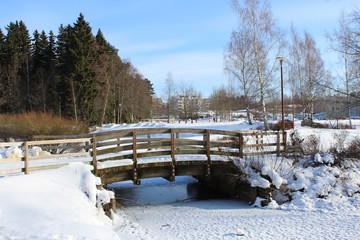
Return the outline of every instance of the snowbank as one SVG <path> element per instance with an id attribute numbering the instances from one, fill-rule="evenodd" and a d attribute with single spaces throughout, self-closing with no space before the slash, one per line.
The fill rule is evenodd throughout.
<path id="1" fill-rule="evenodd" d="M 283 209 L 318 211 L 333 210 L 351 211 L 356 209 L 360 209 L 360 166 L 359 162 L 349 161 L 345 161 L 339 166 L 334 166 L 328 165 L 329 161 L 319 161 L 319 157 L 315 157 L 313 161 L 317 164 L 304 167 L 304 162 L 298 163 L 295 167 L 292 175 L 288 178 L 289 183 L 286 187 L 287 189 L 287 193 L 290 197 L 291 201 L 283 204 L 279 207 Z M 322 159 L 326 157 L 333 159 L 333 157 L 329 157 L 328 153 Z M 324 165 L 318 165 L 319 162 L 324 163 Z"/>
<path id="2" fill-rule="evenodd" d="M 32 239 L 30 240 L 43 239 L 119 239 L 116 233 L 112 230 L 113 226 L 113 222 L 105 215 L 102 209 L 96 207 L 96 201 L 107 201 L 114 196 L 112 192 L 104 191 L 97 191 L 96 186 L 100 181 L 91 172 L 91 166 L 80 163 L 72 163 L 67 166 L 56 170 L 37 172 L 26 175 L 0 178 L 0 190 L 1 194 L 0 203 L 0 240 L 21 239 Z M 95 197 L 100 194 L 100 198 Z"/>

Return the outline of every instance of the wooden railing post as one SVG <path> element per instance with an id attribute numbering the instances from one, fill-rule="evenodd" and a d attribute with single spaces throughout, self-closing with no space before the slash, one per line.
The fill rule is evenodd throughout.
<path id="1" fill-rule="evenodd" d="M 209 165 L 211 160 L 210 155 L 210 131 L 211 130 L 207 129 L 205 135 L 206 133 L 205 138 L 206 153 L 207 159 L 209 163 Z"/>
<path id="2" fill-rule="evenodd" d="M 171 156 L 173 164 L 175 164 L 175 134 L 173 129 L 171 129 L 170 137 L 171 139 L 170 138 L 171 142 Z"/>
<path id="3" fill-rule="evenodd" d="M 176 171 L 175 164 L 176 166 L 175 157 L 175 134 L 173 129 L 171 129 L 170 132 L 171 151 L 172 167 L 170 179 L 170 181 L 175 181 Z"/>
<path id="4" fill-rule="evenodd" d="M 207 164 L 207 176 L 210 180 L 211 174 L 211 164 L 210 147 L 211 143 L 210 142 L 210 131 L 208 128 L 205 133 L 205 144 L 206 148 Z"/>
<path id="5" fill-rule="evenodd" d="M 134 168 L 133 181 L 135 185 L 140 185 L 141 182 L 140 181 L 138 178 L 138 172 L 137 153 L 137 134 L 135 130 L 134 130 L 132 135 L 133 139 L 133 164 Z"/>
<path id="6" fill-rule="evenodd" d="M 25 154 L 24 159 L 25 163 L 24 161 L 24 168 L 25 174 L 29 174 L 29 145 L 27 141 L 24 144 L 24 150 Z"/>
<path id="7" fill-rule="evenodd" d="M 239 157 L 242 158 L 243 158 L 243 149 L 244 141 L 243 134 L 241 133 L 239 133 Z"/>
<path id="8" fill-rule="evenodd" d="M 180 137 L 180 133 L 178 131 L 175 136 L 176 139 L 179 139 Z M 178 150 L 178 149 L 177 148 L 177 150 Z"/>
<path id="9" fill-rule="evenodd" d="M 94 168 L 94 175 L 97 176 L 98 176 L 98 171 L 97 154 L 97 144 L 96 137 L 94 137 L 91 139 L 92 143 L 92 164 Z"/>
<path id="10" fill-rule="evenodd" d="M 85 151 L 88 152 L 89 152 L 89 147 L 90 149 L 89 144 L 89 143 L 87 140 L 84 145 Z"/>
<path id="11" fill-rule="evenodd" d="M 151 149 L 150 147 L 151 141 L 151 134 L 147 134 L 147 140 L 148 138 L 147 142 L 148 146 L 148 151 L 152 150 Z"/>
<path id="12" fill-rule="evenodd" d="M 280 156 L 280 133 L 278 130 L 277 134 L 277 138 L 276 147 L 277 156 Z"/>

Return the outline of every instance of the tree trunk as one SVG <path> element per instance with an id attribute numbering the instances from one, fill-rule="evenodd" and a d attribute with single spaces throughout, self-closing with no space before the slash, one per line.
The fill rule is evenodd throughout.
<path id="1" fill-rule="evenodd" d="M 72 97 L 73 103 L 73 108 L 75 120 L 76 122 L 78 121 L 77 106 L 76 97 L 74 84 L 73 80 L 70 80 L 71 88 Z"/>

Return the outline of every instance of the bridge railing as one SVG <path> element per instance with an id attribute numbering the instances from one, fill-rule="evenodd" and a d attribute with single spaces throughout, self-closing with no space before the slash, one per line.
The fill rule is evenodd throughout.
<path id="1" fill-rule="evenodd" d="M 280 142 L 280 132 L 244 131 L 240 132 L 236 131 L 228 131 L 204 129 L 176 128 L 165 129 L 165 128 L 142 128 L 138 129 L 129 129 L 110 132 L 103 132 L 95 135 L 91 140 L 93 148 L 90 151 L 93 158 L 94 171 L 96 175 L 99 169 L 109 168 L 121 165 L 132 165 L 135 170 L 142 164 L 144 159 L 158 157 L 168 157 L 167 161 L 172 161 L 175 169 L 176 162 L 181 160 L 184 155 L 198 156 L 199 160 L 206 160 L 210 167 L 212 159 L 219 160 L 215 156 L 225 156 L 239 157 L 269 154 L 279 154 L 284 148 L 285 144 Z M 164 161 L 163 158 L 158 161 Z"/>
<path id="2" fill-rule="evenodd" d="M 22 149 L 24 155 L 11 158 L 0 158 L 0 164 L 18 163 L 15 167 L 8 169 L 4 169 L 0 167 L 0 174 L 4 174 L 20 172 L 30 173 L 29 171 L 60 167 L 66 164 L 62 157 L 88 156 L 92 157 L 91 165 L 94 165 L 94 173 L 97 174 L 99 169 L 109 168 L 121 165 L 131 165 L 136 170 L 141 164 L 145 164 L 149 160 L 158 157 L 155 161 L 163 161 L 172 162 L 173 168 L 179 161 L 194 160 L 192 159 L 206 161 L 209 167 L 212 160 L 219 160 L 216 156 L 221 156 L 224 160 L 228 160 L 227 156 L 239 157 L 268 154 L 278 154 L 284 149 L 285 145 L 281 140 L 279 132 L 243 131 L 228 131 L 205 129 L 175 128 L 139 128 L 97 133 L 89 135 L 77 136 L 40 136 L 38 139 L 50 138 L 52 140 L 44 140 L 10 143 L 0 143 L 0 147 L 7 147 L 16 146 Z M 38 146 L 42 146 L 44 150 L 53 153 L 39 156 L 31 156 L 30 149 Z M 47 159 L 59 159 L 50 162 L 31 164 L 34 160 L 45 160 Z M 192 158 L 185 159 L 187 155 L 192 155 Z"/>

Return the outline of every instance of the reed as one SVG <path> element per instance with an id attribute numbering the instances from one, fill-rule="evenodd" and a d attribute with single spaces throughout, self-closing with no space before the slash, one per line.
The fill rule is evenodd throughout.
<path id="1" fill-rule="evenodd" d="M 7 141 L 11 139 L 22 140 L 30 140 L 35 135 L 76 135 L 88 133 L 88 128 L 85 123 L 81 122 L 77 122 L 73 119 L 65 119 L 50 113 L 44 113 L 28 112 L 30 113 L 14 114 L 0 114 L 0 140 Z"/>

